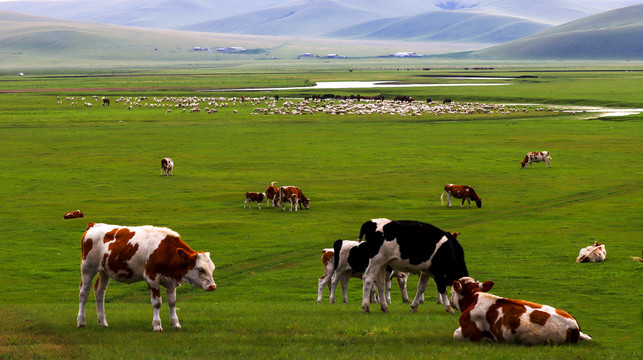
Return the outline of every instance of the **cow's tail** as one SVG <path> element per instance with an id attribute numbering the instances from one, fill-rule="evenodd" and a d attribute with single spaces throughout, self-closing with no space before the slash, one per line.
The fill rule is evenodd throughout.
<path id="1" fill-rule="evenodd" d="M 271 186 L 274 186 L 275 183 L 279 183 L 275 181 L 273 181 L 272 183 L 271 181 Z"/>
<path id="2" fill-rule="evenodd" d="M 552 160 L 552 158 L 548 153 L 547 158 L 548 160 Z"/>
<path id="3" fill-rule="evenodd" d="M 443 190 L 443 192 L 440 198 L 441 200 L 441 206 L 444 206 L 444 198 L 445 190 Z"/>
<path id="4" fill-rule="evenodd" d="M 593 339 L 592 337 L 586 334 L 584 334 L 581 330 L 580 335 L 580 340 L 588 341 L 592 341 Z"/>
<path id="5" fill-rule="evenodd" d="M 333 245 L 334 255 L 334 269 L 336 270 L 338 266 L 339 262 L 340 252 L 343 244 L 343 240 L 336 240 Z"/>

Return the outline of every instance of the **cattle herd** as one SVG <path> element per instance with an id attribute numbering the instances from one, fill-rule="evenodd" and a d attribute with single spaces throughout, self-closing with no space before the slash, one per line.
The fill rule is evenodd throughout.
<path id="1" fill-rule="evenodd" d="M 460 311 L 459 326 L 453 334 L 455 340 L 506 342 L 526 344 L 573 343 L 593 339 L 582 332 L 576 320 L 563 310 L 527 301 L 506 299 L 487 293 L 495 283 L 488 281 L 480 282 L 470 277 L 465 261 L 464 251 L 457 239 L 459 233 L 445 231 L 429 224 L 417 221 L 377 218 L 362 223 L 358 240 L 336 240 L 332 247 L 321 251 L 324 274 L 318 281 L 317 303 L 322 303 L 323 288 L 328 287 L 331 303 L 335 303 L 335 290 L 340 281 L 342 286 L 342 300 L 347 303 L 347 284 L 350 277 L 362 279 L 362 310 L 368 314 L 371 302 L 379 303 L 381 310 L 387 313 L 392 279 L 396 277 L 402 296 L 402 301 L 410 304 L 412 312 L 416 312 L 420 303 L 424 303 L 424 293 L 431 277 L 436 285 L 438 303 L 443 305 L 447 312 Z M 160 286 L 165 287 L 170 313 L 170 325 L 177 329 L 181 327 L 176 312 L 176 288 L 184 282 L 207 291 L 216 290 L 213 274 L 215 267 L 208 252 L 195 252 L 183 241 L 178 233 L 168 228 L 149 226 L 120 226 L 89 222 L 81 242 L 81 279 L 77 327 L 86 326 L 85 307 L 94 277 L 99 274 L 93 288 L 99 326 L 108 327 L 104 310 L 104 298 L 110 279 L 126 283 L 145 281 L 149 286 L 153 308 L 153 331 L 162 331 L 159 310 L 161 306 Z M 246 192 L 244 206 L 251 208 L 254 201 L 261 210 L 261 204 L 265 198 L 268 205 L 286 210 L 286 204 L 290 204 L 290 210 L 309 209 L 310 201 L 297 186 L 276 186 L 273 181 L 264 192 Z M 470 208 L 472 199 L 480 209 L 482 201 L 471 186 L 446 184 L 441 197 L 442 206 L 446 193 L 448 206 L 451 207 L 451 197 L 468 202 Z M 581 249 L 576 262 L 596 262 L 605 260 L 605 246 L 596 242 L 591 246 Z M 545 167 L 551 167 L 549 151 L 527 153 L 521 164 L 521 169 L 536 162 L 545 162 Z M 410 303 L 406 285 L 410 274 L 420 275 L 414 299 Z M 161 161 L 161 175 L 173 175 L 174 161 L 164 157 Z M 81 210 L 65 213 L 64 219 L 85 217 Z M 447 295 L 447 287 L 451 287 L 451 299 Z"/>

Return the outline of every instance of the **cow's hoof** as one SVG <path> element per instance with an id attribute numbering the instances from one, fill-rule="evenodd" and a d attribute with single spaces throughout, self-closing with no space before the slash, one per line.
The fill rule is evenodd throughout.
<path id="1" fill-rule="evenodd" d="M 413 313 L 417 312 L 417 307 L 411 307 L 411 312 L 413 312 Z"/>
<path id="2" fill-rule="evenodd" d="M 454 311 L 452 307 L 450 305 L 447 309 L 446 307 L 446 311 L 449 313 L 454 313 Z"/>
<path id="3" fill-rule="evenodd" d="M 369 307 L 368 306 L 364 306 L 362 307 L 365 313 L 370 313 Z"/>
<path id="4" fill-rule="evenodd" d="M 387 313 L 389 313 L 389 309 L 387 308 L 381 308 L 382 312 Z"/>

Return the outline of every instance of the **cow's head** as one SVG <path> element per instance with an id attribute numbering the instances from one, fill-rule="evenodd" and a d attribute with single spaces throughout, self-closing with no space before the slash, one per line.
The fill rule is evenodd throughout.
<path id="1" fill-rule="evenodd" d="M 189 269 L 187 273 L 183 276 L 182 280 L 196 287 L 199 287 L 207 291 L 211 291 L 216 289 L 216 285 L 213 279 L 213 273 L 215 266 L 210 258 L 210 252 L 199 252 L 191 254 L 187 253 L 184 249 L 177 249 L 180 258 L 188 263 L 194 262 L 194 266 Z"/>
<path id="2" fill-rule="evenodd" d="M 311 200 L 307 198 L 302 200 L 301 199 L 301 204 L 306 208 L 304 209 L 309 209 L 310 201 Z"/>
<path id="3" fill-rule="evenodd" d="M 481 208 L 482 204 L 482 200 L 479 198 L 475 200 L 475 202 L 478 208 Z"/>
<path id="4" fill-rule="evenodd" d="M 488 292 L 493 287 L 494 283 L 491 281 L 486 281 L 481 283 L 470 277 L 464 277 L 454 281 L 451 290 L 451 297 L 449 300 L 450 305 L 461 312 L 467 308 L 474 300 L 475 294 L 478 292 Z"/>

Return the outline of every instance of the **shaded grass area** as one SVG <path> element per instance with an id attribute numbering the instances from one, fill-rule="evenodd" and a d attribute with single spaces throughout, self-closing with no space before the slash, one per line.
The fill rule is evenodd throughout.
<path id="1" fill-rule="evenodd" d="M 3 250 L 0 254 L 0 358 L 177 358 L 320 358 L 320 354 L 340 358 L 586 358 L 636 358 L 641 356 L 641 289 L 642 266 L 629 258 L 640 254 L 642 192 L 640 147 L 643 137 L 640 116 L 613 121 L 589 120 L 586 114 L 451 115 L 446 117 L 346 116 L 251 116 L 252 106 L 222 109 L 216 115 L 167 113 L 157 109 L 127 109 L 121 106 L 85 108 L 56 105 L 56 94 L 3 94 L 0 110 L 0 139 L 3 145 L 3 166 L 0 170 Z M 337 239 L 356 239 L 362 222 L 377 217 L 426 221 L 444 229 L 459 232 L 471 275 L 481 280 L 494 280 L 493 294 L 548 304 L 570 312 L 596 341 L 572 346 L 525 347 L 499 344 L 471 344 L 452 341 L 458 318 L 435 303 L 435 291 L 430 285 L 426 303 L 413 315 L 394 288 L 390 313 L 363 314 L 360 309 L 361 284 L 353 278 L 349 285 L 349 304 L 334 304 L 316 304 L 317 278 L 322 275 L 321 250 Z M 108 330 L 97 327 L 92 295 L 87 307 L 88 327 L 76 330 L 81 235 L 88 221 L 133 225 L 151 224 L 173 228 L 196 250 L 212 252 L 218 289 L 212 294 L 185 285 L 178 290 L 178 305 L 183 331 L 171 330 L 165 303 L 161 312 L 165 333 L 152 334 L 149 292 L 143 283 L 128 285 L 112 282 L 106 295 Z M 242 209 L 245 191 L 263 191 L 272 180 L 281 185 L 298 185 L 312 201 L 310 210 L 293 213 L 272 209 Z M 441 208 L 439 198 L 445 183 L 460 183 L 474 186 L 483 200 L 482 209 Z M 607 245 L 607 262 L 598 264 L 574 264 L 579 249 L 596 240 Z M 553 168 L 519 169 L 519 164 L 526 151 L 551 151 Z M 159 176 L 160 158 L 170 156 L 175 160 L 175 177 Z M 64 212 L 81 208 L 87 219 L 62 220 Z M 418 277 L 412 275 L 409 283 L 411 297 Z"/>

